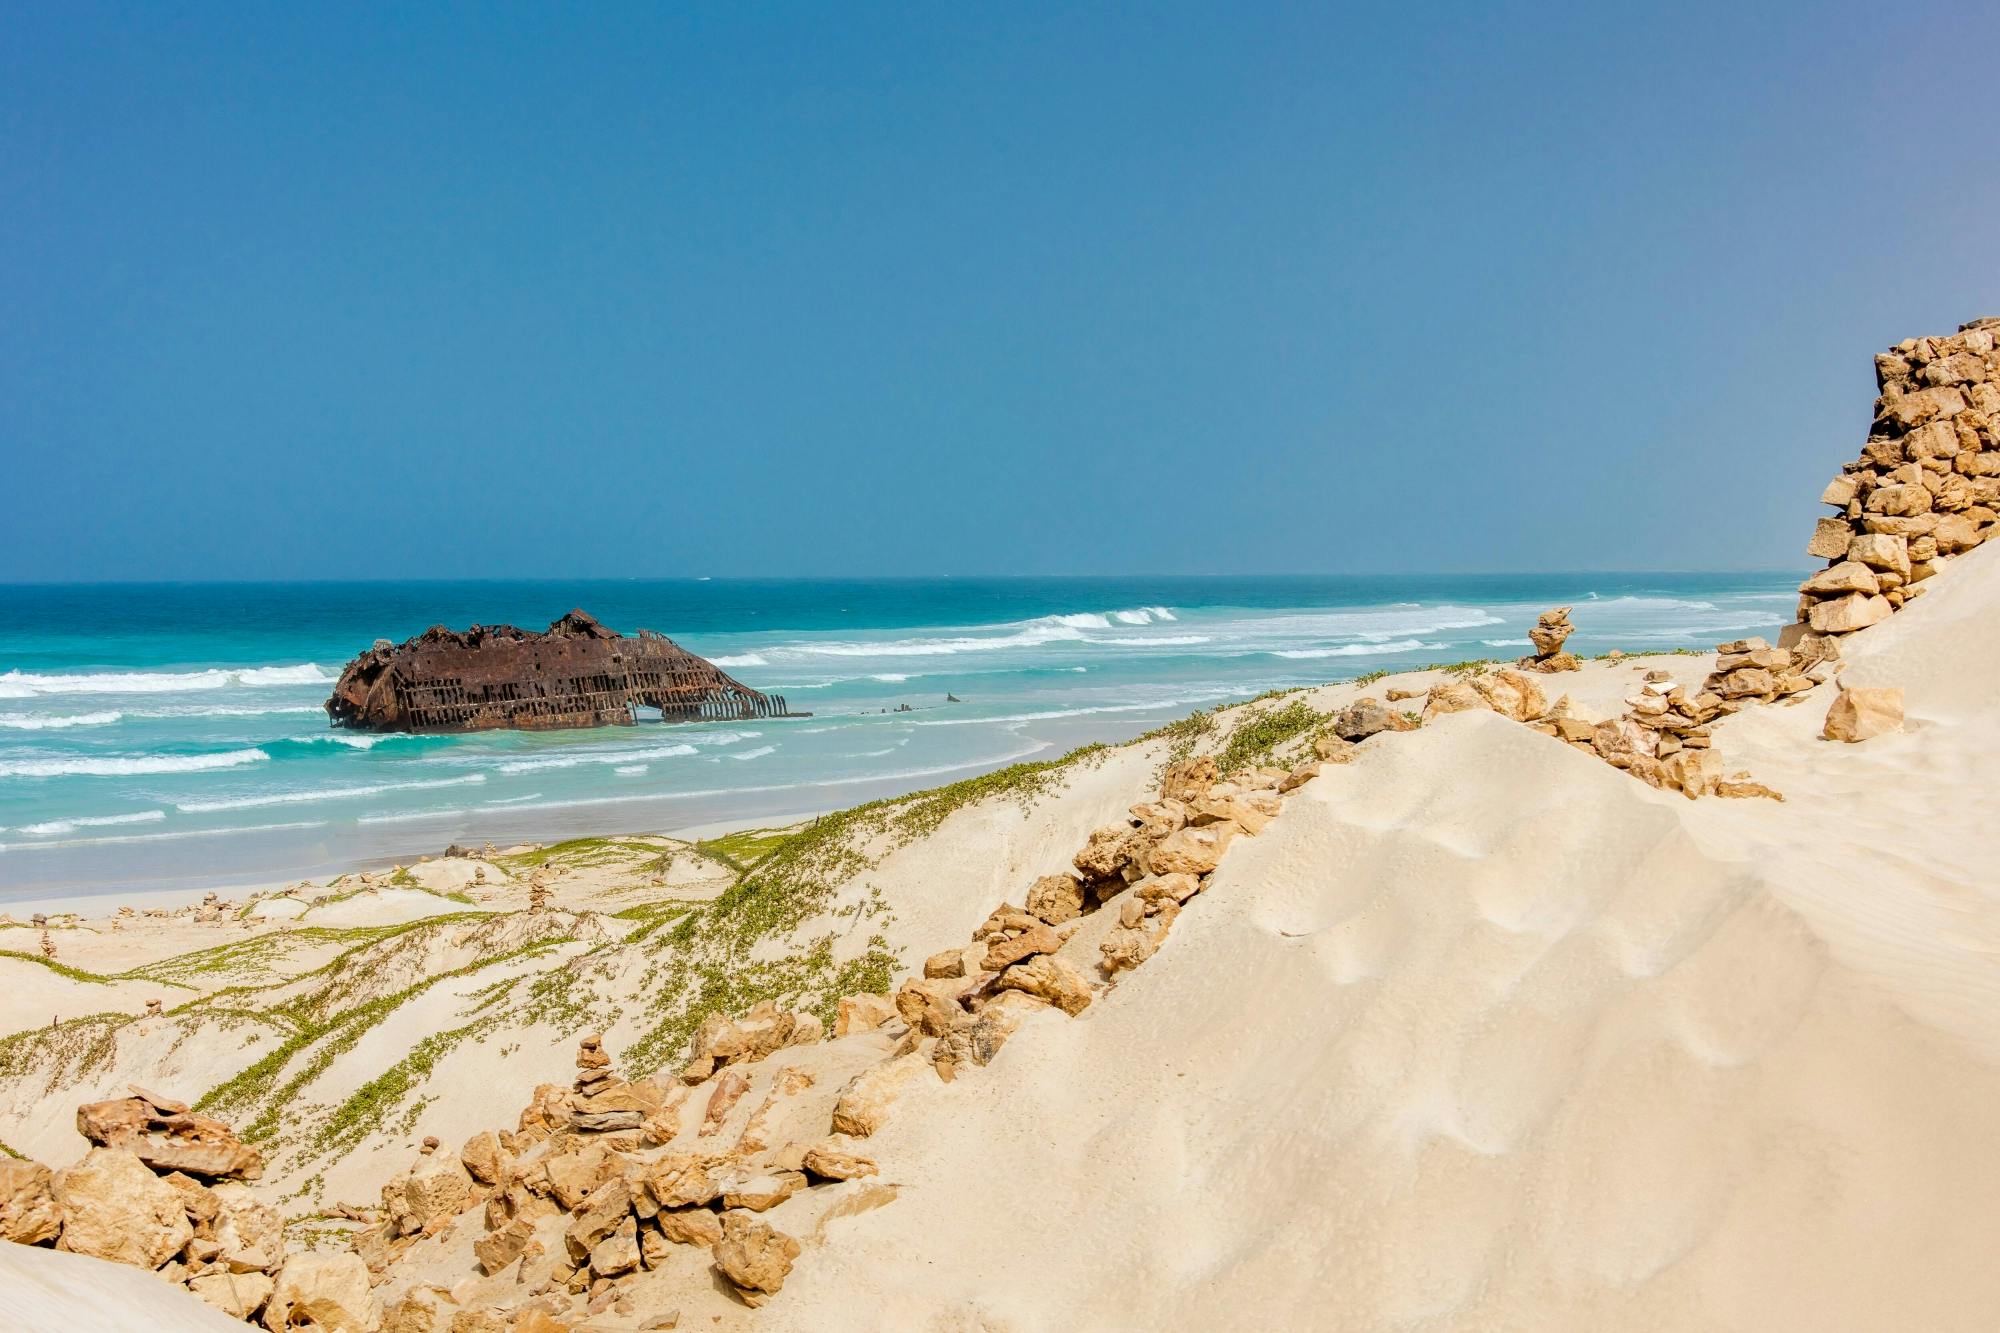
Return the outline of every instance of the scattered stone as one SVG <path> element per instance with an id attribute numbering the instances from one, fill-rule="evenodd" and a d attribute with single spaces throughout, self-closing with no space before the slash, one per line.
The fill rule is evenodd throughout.
<path id="1" fill-rule="evenodd" d="M 1904 721 L 1904 691 L 1899 687 L 1848 687 L 1842 689 L 1830 706 L 1823 727 L 1824 739 L 1848 743 L 1857 743 L 1900 729 Z"/>
<path id="2" fill-rule="evenodd" d="M 376 1304 L 371 1291 L 367 1267 L 357 1255 L 349 1253 L 303 1252 L 288 1257 L 278 1274 L 263 1315 L 264 1326 L 273 1333 L 304 1327 L 327 1333 L 366 1333 L 375 1322 Z"/>
<path id="3" fill-rule="evenodd" d="M 721 1215 L 722 1239 L 715 1244 L 712 1252 L 716 1269 L 746 1304 L 759 1306 L 780 1290 L 800 1250 L 799 1242 L 747 1213 L 731 1212 Z"/>
<path id="4" fill-rule="evenodd" d="M 62 1217 L 52 1189 L 52 1174 L 46 1166 L 30 1161 L 0 1159 L 0 1240 L 27 1245 L 47 1244 L 55 1241 L 62 1230 Z"/>

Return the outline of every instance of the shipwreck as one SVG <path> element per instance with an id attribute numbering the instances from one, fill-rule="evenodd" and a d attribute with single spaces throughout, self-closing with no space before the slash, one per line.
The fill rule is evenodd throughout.
<path id="1" fill-rule="evenodd" d="M 758 719 L 793 716 L 783 697 L 754 691 L 659 633 L 643 629 L 631 638 L 609 629 L 581 610 L 573 610 L 540 633 L 507 625 L 475 625 L 462 633 L 438 625 L 398 645 L 382 639 L 345 666 L 325 707 L 333 726 L 379 731 L 441 733 L 504 729 L 545 730 L 636 724 L 638 707 L 656 708 L 666 722 Z"/>

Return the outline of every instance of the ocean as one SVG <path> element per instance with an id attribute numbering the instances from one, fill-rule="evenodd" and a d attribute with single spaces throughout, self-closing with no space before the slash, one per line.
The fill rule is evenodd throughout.
<path id="1" fill-rule="evenodd" d="M 1572 603 L 1575 652 L 1695 647 L 1777 629 L 1791 618 L 1799 572 L 1761 574 L 804 580 L 0 586 L 0 905 L 33 897 L 275 882 L 437 852 L 448 844 L 686 828 L 725 820 L 799 815 L 927 786 L 1097 740 L 1125 739 L 1194 709 L 1286 687 L 1465 659 L 1519 657 L 1539 611 Z M 399 640 L 433 625 L 507 622 L 538 629 L 575 606 L 626 632 L 651 627 L 813 717 L 736 724 L 640 725 L 574 732 L 420 737 L 358 734 L 330 729 L 321 706 L 343 663 L 381 636 Z"/>

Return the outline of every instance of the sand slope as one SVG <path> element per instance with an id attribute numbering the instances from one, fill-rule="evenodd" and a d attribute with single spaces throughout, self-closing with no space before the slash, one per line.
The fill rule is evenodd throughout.
<path id="1" fill-rule="evenodd" d="M 926 1087 L 875 1142 L 906 1188 L 895 1206 L 838 1224 L 763 1321 L 779 1328 L 1420 1328 L 1986 1329 L 2000 1300 L 2000 1275 L 1984 1256 L 2000 1206 L 2000 1144 L 1991 1133 L 2000 948 L 1994 910 L 1991 689 L 1952 678 L 1996 658 L 1966 624 L 2000 607 L 2000 568 L 1982 551 L 1952 583 L 1853 646 L 1854 675 L 1908 685 L 1919 722 L 1909 735 L 1851 748 L 1814 739 L 1831 690 L 1729 724 L 1728 754 L 1793 795 L 1790 802 L 1685 802 L 1490 715 L 1457 715 L 1384 745 L 1312 782 L 1265 835 L 1239 848 L 1158 957 L 1076 1021 L 1010 1044 L 985 1077 Z"/>

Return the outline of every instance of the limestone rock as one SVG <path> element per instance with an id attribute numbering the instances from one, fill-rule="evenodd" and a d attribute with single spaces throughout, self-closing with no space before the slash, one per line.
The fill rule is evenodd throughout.
<path id="1" fill-rule="evenodd" d="M 473 1179 L 482 1184 L 491 1186 L 502 1184 L 512 1157 L 501 1144 L 497 1135 L 489 1130 L 480 1132 L 467 1141 L 460 1155 L 461 1163 Z"/>
<path id="2" fill-rule="evenodd" d="M 760 1305 L 779 1290 L 800 1252 L 800 1245 L 796 1240 L 748 1214 L 730 1211 L 721 1217 L 723 1237 L 712 1249 L 715 1267 L 748 1305 Z"/>
<path id="3" fill-rule="evenodd" d="M 1357 742 L 1384 731 L 1410 730 L 1410 724 L 1385 703 L 1372 697 L 1364 697 L 1351 704 L 1336 715 L 1332 729 L 1340 738 L 1352 742 Z"/>
<path id="4" fill-rule="evenodd" d="M 1818 523 L 1812 538 L 1807 545 L 1807 555 L 1819 558 L 1836 559 L 1846 556 L 1853 534 L 1849 522 L 1841 518 L 1821 518 Z"/>
<path id="5" fill-rule="evenodd" d="M 52 1188 L 52 1174 L 47 1167 L 35 1162 L 0 1159 L 0 1240 L 26 1245 L 53 1243 L 61 1232 L 62 1219 Z"/>
<path id="6" fill-rule="evenodd" d="M 861 994 L 841 998 L 837 1005 L 834 1032 L 836 1038 L 877 1028 L 896 1015 L 895 1005 L 888 995 Z"/>
<path id="7" fill-rule="evenodd" d="M 1852 593 L 1875 594 L 1881 590 L 1879 578 L 1874 570 L 1857 561 L 1844 560 L 1817 573 L 1803 583 L 1800 590 L 1805 593 L 1823 597 Z"/>
<path id="8" fill-rule="evenodd" d="M 276 1271 L 284 1257 L 283 1217 L 278 1210 L 257 1198 L 246 1185 L 235 1182 L 221 1182 L 211 1192 L 218 1205 L 213 1224 L 213 1235 L 218 1248 L 217 1261 L 236 1273 Z"/>
<path id="9" fill-rule="evenodd" d="M 911 1052 L 871 1066 L 856 1075 L 841 1089 L 832 1116 L 832 1127 L 835 1132 L 857 1137 L 867 1137 L 880 1129 L 904 1086 L 926 1068 L 926 1063 L 918 1052 Z"/>
<path id="10" fill-rule="evenodd" d="M 79 1163 L 53 1174 L 52 1192 L 64 1220 L 58 1248 L 154 1270 L 181 1251 L 193 1235 L 179 1192 L 153 1173 L 127 1148 L 95 1147 Z"/>
<path id="11" fill-rule="evenodd" d="M 1426 722 L 1437 716 L 1458 712 L 1483 710 L 1489 707 L 1486 698 L 1467 681 L 1454 677 L 1435 683 L 1427 693 L 1422 715 Z"/>
<path id="12" fill-rule="evenodd" d="M 184 1103 L 148 1095 L 80 1105 L 77 1112 L 77 1130 L 93 1144 L 129 1149 L 157 1173 L 181 1171 L 196 1177 L 254 1179 L 262 1172 L 263 1158 L 258 1150 L 242 1142 L 225 1122 L 187 1111 Z M 181 1107 L 177 1112 L 162 1107 Z"/>
<path id="13" fill-rule="evenodd" d="M 1809 614 L 1810 628 L 1821 633 L 1844 633 L 1865 628 L 1888 618 L 1893 609 L 1885 598 L 1856 592 L 1846 596 L 1821 602 L 1813 606 Z"/>
<path id="14" fill-rule="evenodd" d="M 956 1017 L 963 1012 L 957 1001 L 958 984 L 943 981 L 909 978 L 899 989 L 895 998 L 896 1012 L 910 1028 L 930 1036 L 940 1036 L 949 1031 Z M 1008 942 L 996 936 L 992 945 L 1000 945 Z"/>
<path id="15" fill-rule="evenodd" d="M 803 1160 L 804 1170 L 815 1177 L 828 1180 L 849 1180 L 876 1174 L 878 1169 L 874 1160 L 850 1151 L 846 1141 L 838 1137 L 831 1137 L 814 1144 L 806 1150 Z"/>
<path id="16" fill-rule="evenodd" d="M 1899 687 L 1849 687 L 1841 690 L 1829 708 L 1822 732 L 1825 739 L 1849 743 L 1856 743 L 1900 729 L 1904 721 L 1904 691 Z"/>
<path id="17" fill-rule="evenodd" d="M 1515 721 L 1525 722 L 1543 715 L 1547 710 L 1547 703 L 1539 688 L 1531 678 L 1519 672 L 1502 669 L 1481 675 L 1471 682 L 1472 686 L 1494 711 Z"/>
<path id="18" fill-rule="evenodd" d="M 1169 768 L 1162 782 L 1161 793 L 1164 798 L 1186 803 L 1198 798 L 1220 779 L 1219 769 L 1213 757 L 1202 756 L 1186 760 Z"/>
<path id="19" fill-rule="evenodd" d="M 1089 982 L 1077 968 L 1064 959 L 1049 955 L 1040 955 L 1008 968 L 999 978 L 998 984 L 1001 989 L 1016 989 L 1045 1000 L 1073 1016 L 1079 1013 L 1092 1002 L 1093 994 Z"/>
<path id="20" fill-rule="evenodd" d="M 1202 876 L 1216 869 L 1229 844 L 1241 829 L 1230 820 L 1196 827 L 1184 828 L 1170 835 L 1149 851 L 1146 868 L 1152 875 L 1186 874 Z"/>
<path id="21" fill-rule="evenodd" d="M 206 1274 L 190 1279 L 187 1285 L 192 1292 L 227 1315 L 248 1322 L 262 1307 L 275 1287 L 274 1278 L 262 1271 L 237 1271 Z"/>
<path id="22" fill-rule="evenodd" d="M 1053 929 L 1046 925 L 1042 925 L 1011 938 L 995 938 L 989 941 L 983 964 L 985 972 L 999 972 L 1012 965 L 1039 954 L 1054 953 L 1062 943 Z"/>
<path id="23" fill-rule="evenodd" d="M 376 1319 L 376 1303 L 371 1291 L 368 1269 L 359 1256 L 350 1253 L 302 1252 L 288 1256 L 279 1272 L 263 1314 L 264 1326 L 273 1333 L 282 1333 L 304 1326 L 318 1333 L 367 1333 Z"/>
<path id="24" fill-rule="evenodd" d="M 1081 916 L 1085 900 L 1084 887 L 1074 876 L 1064 874 L 1042 876 L 1030 886 L 1026 898 L 1026 911 L 1050 925 L 1058 925 Z"/>
<path id="25" fill-rule="evenodd" d="M 711 1247 L 723 1238 L 720 1223 L 715 1213 L 705 1208 L 663 1211 L 653 1220 L 661 1235 L 669 1242 L 707 1247 Z"/>

